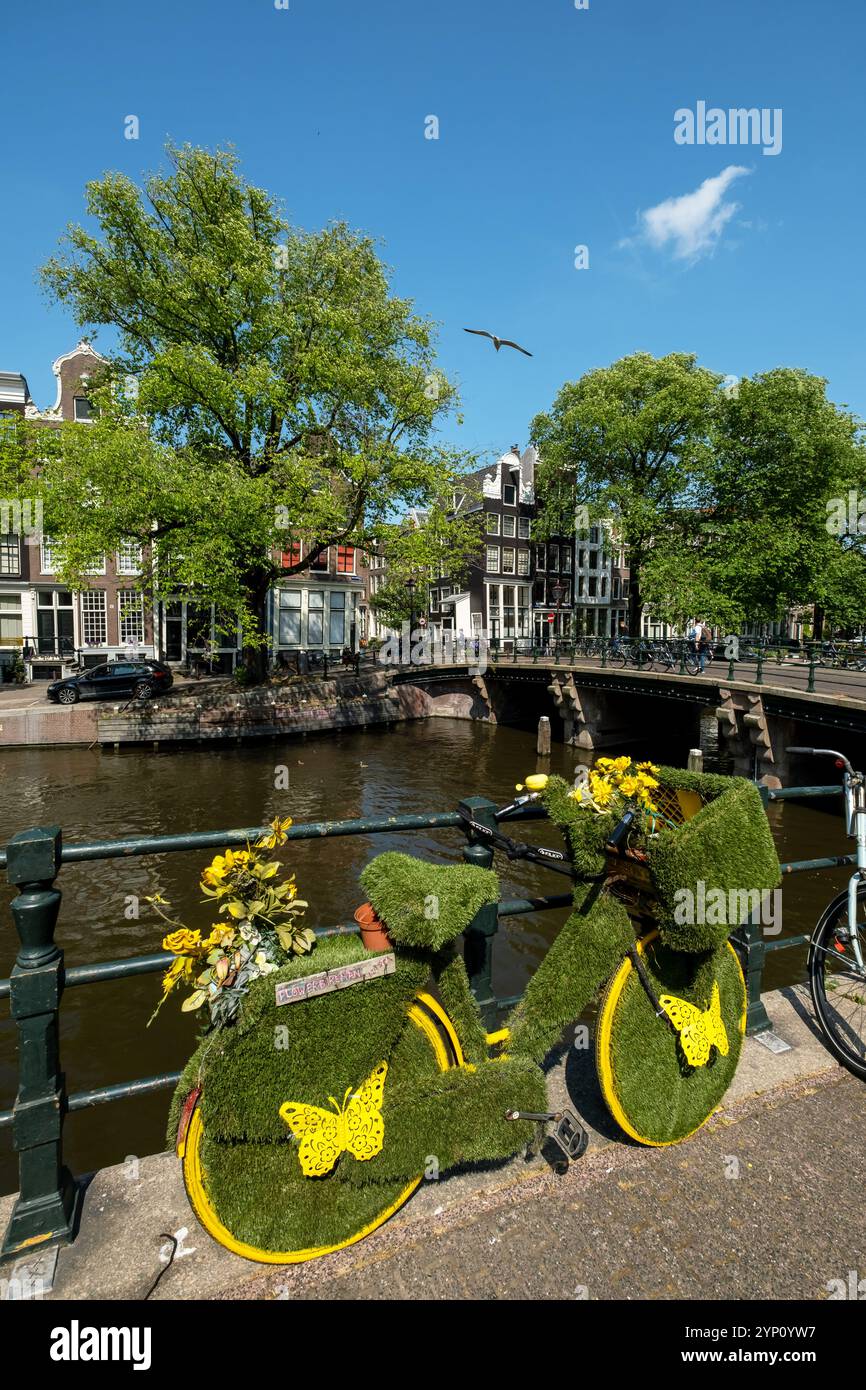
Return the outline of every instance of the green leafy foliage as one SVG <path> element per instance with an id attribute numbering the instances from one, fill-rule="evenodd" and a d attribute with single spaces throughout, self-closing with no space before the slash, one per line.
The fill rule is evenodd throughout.
<path id="1" fill-rule="evenodd" d="M 101 413 L 89 428 L 30 431 L 24 424 L 0 447 L 0 480 L 27 472 L 37 458 L 46 528 L 63 547 L 61 579 L 79 585 L 95 559 L 134 538 L 152 547 L 142 584 L 214 601 L 230 626 L 240 616 L 249 653 L 265 644 L 263 619 L 266 591 L 278 576 L 296 573 L 331 544 L 371 546 L 390 534 L 404 509 L 434 504 L 466 468 L 466 457 L 433 441 L 436 427 L 456 403 L 454 388 L 435 366 L 432 325 L 392 290 L 372 240 L 339 223 L 309 234 L 289 225 L 272 196 L 243 179 L 232 151 L 168 147 L 169 171 L 149 176 L 142 190 L 123 174 L 111 173 L 87 186 L 88 228 L 70 225 L 62 249 L 41 271 L 46 290 L 84 326 L 111 330 L 109 366 L 88 388 Z M 304 541 L 304 559 L 292 558 L 291 543 Z M 439 532 L 431 554 L 419 558 L 432 564 L 441 543 Z"/>

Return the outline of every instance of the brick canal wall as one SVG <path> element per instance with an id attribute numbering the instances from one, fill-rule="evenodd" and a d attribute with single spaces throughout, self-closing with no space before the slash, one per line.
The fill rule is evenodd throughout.
<path id="1" fill-rule="evenodd" d="M 429 717 L 432 703 L 423 690 L 411 685 L 393 686 L 388 671 L 380 670 L 354 677 L 342 676 L 328 680 L 305 679 L 278 686 L 245 692 L 226 688 L 186 689 L 158 702 L 126 707 L 123 703 L 104 702 L 62 707 L 46 704 L 0 711 L 0 750 L 5 747 L 76 745 L 114 746 L 123 744 L 216 741 L 364 727 Z"/>

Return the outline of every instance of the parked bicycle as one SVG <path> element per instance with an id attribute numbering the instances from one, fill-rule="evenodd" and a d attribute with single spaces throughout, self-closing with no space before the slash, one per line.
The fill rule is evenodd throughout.
<path id="1" fill-rule="evenodd" d="M 641 825 L 655 847 L 649 861 L 630 848 L 640 812 L 629 810 L 618 819 L 588 810 L 562 778 L 529 778 L 530 790 L 488 817 L 462 806 L 465 828 L 483 860 L 486 850 L 545 866 L 575 882 L 574 910 L 503 1026 L 488 1031 L 454 941 L 496 912 L 499 882 L 486 867 L 427 864 L 397 852 L 378 855 L 360 876 L 375 916 L 388 925 L 383 954 L 371 954 L 354 936 L 334 935 L 320 940 L 314 952 L 252 986 L 235 1026 L 206 1037 L 184 1071 L 172 1114 L 189 1199 L 201 1223 L 221 1244 L 250 1260 L 292 1264 L 346 1247 L 378 1227 L 406 1202 L 422 1180 L 469 1161 L 498 1162 L 542 1143 L 545 1126 L 567 1159 L 578 1158 L 587 1144 L 587 1132 L 572 1111 L 549 1109 L 542 1062 L 603 985 L 594 1054 L 602 1092 L 615 1122 L 635 1141 L 654 1146 L 680 1142 L 701 1127 L 716 1109 L 736 1070 L 745 1028 L 746 995 L 742 971 L 726 926 L 680 925 L 654 892 L 650 866 L 677 865 L 675 881 L 736 883 L 743 836 L 750 837 L 749 887 L 776 882 L 780 869 L 758 793 L 749 782 L 661 769 L 651 820 Z M 513 839 L 499 828 L 539 797 L 569 844 L 566 852 Z"/>
<path id="2" fill-rule="evenodd" d="M 860 1078 L 866 1080 L 866 899 L 866 790 L 863 772 L 855 771 L 845 755 L 834 750 L 793 746 L 786 750 L 790 754 L 833 758 L 837 768 L 842 770 L 847 834 L 856 842 L 856 867 L 846 888 L 828 904 L 816 925 L 809 948 L 808 973 L 811 995 L 817 1017 L 830 1050 L 842 1064 Z"/>

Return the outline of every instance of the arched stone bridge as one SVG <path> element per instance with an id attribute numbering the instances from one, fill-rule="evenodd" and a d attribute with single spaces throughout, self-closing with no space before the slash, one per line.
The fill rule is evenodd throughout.
<path id="1" fill-rule="evenodd" d="M 696 676 L 605 666 L 598 659 L 572 660 L 508 655 L 490 658 L 481 673 L 477 664 L 419 665 L 393 672 L 393 684 L 415 686 L 423 697 L 428 714 L 507 722 L 529 708 L 561 718 L 563 740 L 591 752 L 634 738 L 638 700 L 644 717 L 652 717 L 664 701 L 670 719 L 672 701 L 681 704 L 684 726 L 693 746 L 710 747 L 717 738 L 720 751 L 730 759 L 734 771 L 774 787 L 792 779 L 785 748 L 790 744 L 850 747 L 852 736 L 866 743 L 866 673 L 815 668 L 797 660 L 765 663 L 759 681 L 756 665 L 735 665 L 732 680 L 729 663 L 716 661 L 705 674 Z"/>

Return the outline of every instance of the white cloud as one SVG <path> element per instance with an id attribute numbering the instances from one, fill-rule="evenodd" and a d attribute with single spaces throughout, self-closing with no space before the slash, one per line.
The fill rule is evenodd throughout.
<path id="1" fill-rule="evenodd" d="M 668 199 L 640 213 L 638 237 L 624 240 L 620 245 L 632 244 L 636 239 L 644 240 L 657 250 L 671 247 L 675 259 L 694 260 L 713 251 L 724 228 L 740 208 L 735 201 L 725 201 L 726 192 L 734 180 L 751 172 L 744 166 L 729 166 L 718 175 L 707 179 L 693 192 Z"/>

